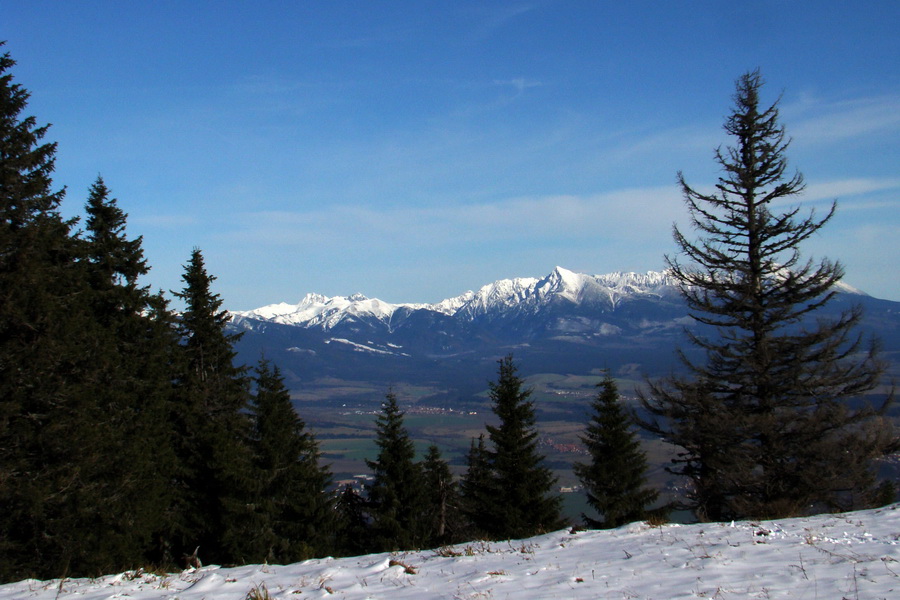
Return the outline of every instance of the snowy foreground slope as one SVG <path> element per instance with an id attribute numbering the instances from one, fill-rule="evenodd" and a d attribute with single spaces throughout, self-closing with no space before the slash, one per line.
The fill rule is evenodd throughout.
<path id="1" fill-rule="evenodd" d="M 572 532 L 565 530 L 530 539 L 505 542 L 475 542 L 437 550 L 373 555 L 339 559 L 318 559 L 287 566 L 258 565 L 233 568 L 207 567 L 164 576 L 133 572 L 93 579 L 68 579 L 43 582 L 32 580 L 0 586 L 0 599 L 53 598 L 104 599 L 244 599 L 255 590 L 266 590 L 270 598 L 389 599 L 668 599 L 691 598 L 730 599 L 900 599 L 900 504 L 881 509 L 813 518 L 727 524 L 667 525 L 659 528 L 637 523 L 616 530 Z"/>

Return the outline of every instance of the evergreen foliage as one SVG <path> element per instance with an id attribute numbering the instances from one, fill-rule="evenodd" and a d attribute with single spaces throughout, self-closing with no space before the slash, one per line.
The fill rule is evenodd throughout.
<path id="1" fill-rule="evenodd" d="M 330 529 L 329 522 L 332 516 L 330 497 L 324 491 L 330 479 L 329 469 L 319 466 L 319 445 L 294 409 L 279 369 L 267 360 L 260 360 L 255 373 L 256 390 L 250 409 L 252 422 L 251 441 L 254 453 L 254 524 L 247 545 L 246 561 L 286 564 L 323 554 L 326 549 L 326 534 Z"/>
<path id="2" fill-rule="evenodd" d="M 543 457 L 537 449 L 536 419 L 530 389 L 523 389 L 524 382 L 518 375 L 511 355 L 499 360 L 498 380 L 489 384 L 493 410 L 500 420 L 499 426 L 486 426 L 493 449 L 484 449 L 474 445 L 470 457 L 470 472 L 474 467 L 475 473 L 468 474 L 463 488 L 467 498 L 467 509 L 478 529 L 493 539 L 521 538 L 556 529 L 563 524 L 560 514 L 561 499 L 551 491 L 557 480 L 543 463 Z M 490 477 L 485 478 L 483 472 L 486 461 L 489 466 Z"/>
<path id="3" fill-rule="evenodd" d="M 329 471 L 318 466 L 318 446 L 294 412 L 278 371 L 266 362 L 259 367 L 254 409 L 248 413 L 249 384 L 244 369 L 234 365 L 236 337 L 226 331 L 227 318 L 197 249 L 184 273 L 185 289 L 175 295 L 186 303 L 185 313 L 176 319 L 162 293 L 152 293 L 140 281 L 148 272 L 140 238 L 127 237 L 126 216 L 99 177 L 89 191 L 84 232 L 74 232 L 77 220 L 63 220 L 59 211 L 64 192 L 51 190 L 56 144 L 42 142 L 48 127 L 37 127 L 35 117 L 22 117 L 29 95 L 8 73 L 15 62 L 6 54 L 0 56 L 0 580 L 96 575 L 155 564 L 170 569 L 199 546 L 204 561 L 240 563 L 260 548 L 258 559 L 292 560 L 328 549 L 323 540 L 333 538 L 330 500 L 324 493 Z"/>
<path id="4" fill-rule="evenodd" d="M 339 492 L 335 504 L 335 528 L 334 545 L 338 554 L 345 556 L 354 556 L 364 554 L 369 551 L 371 535 L 367 513 L 367 501 L 350 484 L 346 484 Z"/>
<path id="5" fill-rule="evenodd" d="M 878 416 L 885 406 L 852 408 L 848 401 L 874 389 L 883 372 L 874 345 L 866 346 L 854 331 L 862 313 L 857 309 L 848 310 L 834 321 L 816 320 L 816 311 L 833 299 L 844 269 L 837 262 L 801 260 L 799 245 L 820 230 L 834 215 L 835 205 L 820 219 L 812 212 L 803 217 L 799 207 L 777 208 L 803 191 L 802 175 L 788 176 L 785 152 L 789 142 L 778 120 L 777 104 L 761 107 L 759 93 L 763 82 L 758 72 L 749 72 L 736 81 L 735 107 L 725 123 L 725 130 L 736 139 L 736 145 L 715 154 L 723 172 L 713 192 L 706 194 L 691 188 L 679 173 L 684 198 L 699 238 L 693 242 L 676 227 L 673 236 L 686 261 L 667 257 L 668 266 L 680 283 L 692 317 L 706 328 L 690 336 L 690 341 L 705 353 L 705 363 L 683 359 L 691 376 L 653 383 L 642 403 L 652 416 L 642 424 L 681 448 L 670 470 L 693 482 L 692 503 L 700 518 L 718 520 L 745 517 L 780 517 L 824 509 L 846 509 L 867 505 L 872 486 L 871 459 L 892 446 L 888 431 Z"/>
<path id="6" fill-rule="evenodd" d="M 597 528 L 613 528 L 647 518 L 647 508 L 659 497 L 656 491 L 645 487 L 647 466 L 646 455 L 641 449 L 639 440 L 630 427 L 631 421 L 621 406 L 617 385 L 608 373 L 598 385 L 599 391 L 591 406 L 592 414 L 582 439 L 592 460 L 589 464 L 576 463 L 573 467 L 575 475 L 579 478 L 586 491 L 589 505 L 603 517 L 599 520 L 583 515 L 586 526 Z"/>
<path id="7" fill-rule="evenodd" d="M 442 546 L 461 541 L 462 523 L 458 485 L 454 480 L 448 463 L 443 459 L 438 447 L 432 443 L 428 449 L 422 465 L 424 478 L 425 503 L 424 520 L 426 527 L 426 545 L 430 547 Z"/>
<path id="8" fill-rule="evenodd" d="M 173 319 L 161 295 L 153 295 L 137 281 L 150 271 L 143 256 L 142 238 L 128 239 L 126 232 L 126 216 L 99 177 L 90 190 L 86 206 L 87 228 L 82 244 L 82 262 L 90 288 L 88 310 L 96 329 L 81 351 L 90 358 L 92 371 L 80 389 L 89 399 L 90 413 L 84 415 L 94 429 L 91 452 L 102 457 L 102 466 L 92 480 L 95 496 L 86 500 L 82 515 L 92 515 L 85 541 L 90 548 L 90 557 L 100 572 L 122 563 L 138 565 L 143 563 L 164 520 L 172 496 L 168 478 L 175 465 L 175 456 L 170 443 L 171 433 L 167 416 L 173 390 L 171 382 L 177 340 L 172 329 Z M 82 569 L 92 563 L 81 560 Z"/>
<path id="9" fill-rule="evenodd" d="M 373 474 L 374 479 L 368 490 L 368 498 L 372 521 L 372 537 L 374 546 L 378 551 L 415 549 L 425 542 L 426 533 L 423 518 L 425 499 L 421 465 L 415 462 L 415 448 L 403 423 L 403 414 L 398 407 L 396 395 L 390 391 L 376 420 L 376 444 L 379 450 L 375 461 L 366 461 Z"/>
<path id="10" fill-rule="evenodd" d="M 0 577 L 7 579 L 36 575 L 57 576 L 85 563 L 91 569 L 107 564 L 108 556 L 94 556 L 87 540 L 96 511 L 92 505 L 105 490 L 101 480 L 106 465 L 95 440 L 97 432 L 91 418 L 98 416 L 94 400 L 87 391 L 96 371 L 89 351 L 96 343 L 98 330 L 87 307 L 90 291 L 79 260 L 80 245 L 72 233 L 74 221 L 63 220 L 58 211 L 64 192 L 51 190 L 56 144 L 42 142 L 49 126 L 37 127 L 35 118 L 22 116 L 30 94 L 14 81 L 9 71 L 15 63 L 8 54 L 0 55 L 0 508 Z"/>
<path id="11" fill-rule="evenodd" d="M 492 470 L 490 458 L 485 442 L 484 434 L 480 434 L 477 441 L 473 438 L 466 459 L 467 468 L 460 482 L 460 487 L 462 510 L 470 529 L 470 537 L 484 537 L 494 520 L 493 513 L 499 509 L 492 500 Z"/>
<path id="12" fill-rule="evenodd" d="M 143 309 L 149 289 L 138 287 L 138 279 L 150 271 L 143 254 L 142 237 L 129 240 L 125 232 L 127 216 L 119 207 L 116 199 L 110 197 L 110 192 L 102 178 L 98 177 L 90 189 L 85 209 L 87 216 L 86 256 L 91 268 L 91 279 L 95 292 L 95 298 L 105 300 L 103 309 L 110 312 L 117 311 L 136 313 Z"/>
<path id="13" fill-rule="evenodd" d="M 182 339 L 183 369 L 177 380 L 177 400 L 172 418 L 175 429 L 174 445 L 180 464 L 175 476 L 177 493 L 169 535 L 172 560 L 191 554 L 198 546 L 204 562 L 226 563 L 242 560 L 246 552 L 246 544 L 252 536 L 252 481 L 249 419 L 246 411 L 249 399 L 249 382 L 244 367 L 235 366 L 233 344 L 239 336 L 226 331 L 228 315 L 221 307 L 222 299 L 210 289 L 215 278 L 207 273 L 200 249 L 194 249 L 182 277 L 185 285 L 182 292 L 172 292 L 186 304 L 178 324 L 178 330 Z"/>
<path id="14" fill-rule="evenodd" d="M 130 241 L 125 234 L 125 217 L 99 179 L 89 194 L 86 237 L 73 233 L 74 221 L 63 221 L 58 212 L 63 193 L 51 191 L 55 144 L 40 144 L 48 127 L 36 127 L 34 117 L 20 118 L 29 96 L 7 73 L 14 63 L 7 54 L 0 58 L 0 364 L 0 568 L 3 579 L 31 576 L 55 577 L 69 573 L 97 574 L 144 563 L 169 500 L 165 473 L 172 465 L 165 409 L 171 389 L 171 352 L 175 344 L 164 303 L 137 285 L 137 278 L 146 273 L 140 238 Z"/>

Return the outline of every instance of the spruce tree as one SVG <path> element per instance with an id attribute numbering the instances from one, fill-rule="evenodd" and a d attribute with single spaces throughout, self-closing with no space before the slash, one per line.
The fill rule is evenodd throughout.
<path id="1" fill-rule="evenodd" d="M 492 474 L 490 458 L 485 443 L 484 434 L 480 434 L 477 441 L 473 437 L 466 458 L 467 468 L 460 482 L 461 504 L 467 527 L 468 537 L 485 537 L 494 520 L 493 512 L 503 507 L 498 507 L 494 502 L 492 496 Z"/>
<path id="2" fill-rule="evenodd" d="M 335 532 L 333 546 L 338 554 L 344 556 L 356 556 L 370 552 L 373 548 L 370 523 L 368 519 L 366 499 L 348 483 L 338 492 L 335 504 L 334 526 Z"/>
<path id="3" fill-rule="evenodd" d="M 424 477 L 424 486 L 426 498 L 424 514 L 424 518 L 427 528 L 427 546 L 434 546 L 446 545 L 457 541 L 462 531 L 462 524 L 460 511 L 458 486 L 454 480 L 448 463 L 443 459 L 439 449 L 436 445 L 432 444 L 428 449 L 422 465 Z"/>
<path id="4" fill-rule="evenodd" d="M 250 409 L 252 423 L 251 440 L 254 453 L 254 524 L 248 544 L 246 561 L 286 564 L 324 554 L 332 525 L 330 499 L 324 491 L 330 480 L 329 470 L 319 465 L 320 454 L 317 442 L 295 411 L 278 367 L 263 359 L 258 364 L 255 376 L 256 389 Z"/>
<path id="5" fill-rule="evenodd" d="M 142 238 L 129 239 L 126 233 L 127 214 L 118 206 L 118 201 L 110 196 L 110 192 L 103 179 L 99 176 L 90 188 L 85 210 L 86 214 L 86 255 L 91 267 L 91 279 L 97 298 L 108 296 L 101 307 L 111 314 L 120 312 L 128 314 L 138 313 L 144 310 L 150 288 L 140 287 L 139 278 L 149 273 L 149 268 L 143 255 Z"/>
<path id="6" fill-rule="evenodd" d="M 155 519 L 153 539 L 148 549 L 149 564 L 172 566 L 172 561 L 181 558 L 173 554 L 173 540 L 170 534 L 179 520 L 178 513 L 183 490 L 179 486 L 184 474 L 179 453 L 187 445 L 177 437 L 185 431 L 176 416 L 183 408 L 183 390 L 179 390 L 180 380 L 185 370 L 185 358 L 178 327 L 177 314 L 170 308 L 169 301 L 161 292 L 150 294 L 144 314 L 145 331 L 141 354 L 145 363 L 136 366 L 136 375 L 142 383 L 143 402 L 149 407 L 140 420 L 159 419 L 155 426 L 146 427 L 146 434 L 132 446 L 135 451 L 144 453 L 143 461 L 152 460 L 158 461 L 148 472 L 148 480 L 155 483 L 154 475 L 161 474 L 167 487 L 164 499 L 166 503 L 162 515 L 157 517 L 154 511 L 150 511 L 147 518 Z M 158 438 L 161 431 L 163 439 Z M 156 416 L 161 409 L 162 415 Z"/>
<path id="7" fill-rule="evenodd" d="M 139 278 L 150 271 L 143 257 L 142 238 L 128 239 L 126 232 L 126 214 L 121 210 L 100 177 L 91 188 L 86 206 L 86 232 L 81 241 L 81 262 L 91 289 L 84 297 L 96 330 L 81 350 L 91 360 L 91 369 L 84 383 L 76 388 L 86 396 L 85 411 L 95 430 L 89 451 L 104 458 L 90 485 L 82 487 L 86 494 L 79 513 L 89 522 L 82 541 L 90 549 L 89 560 L 82 561 L 83 568 L 100 572 L 143 564 L 153 557 L 153 540 L 172 498 L 168 480 L 175 463 L 167 414 L 172 397 L 172 369 L 176 340 L 172 331 L 172 315 L 160 308 L 166 301 L 139 284 Z"/>
<path id="8" fill-rule="evenodd" d="M 91 548 L 82 541 L 91 524 L 81 510 L 92 501 L 96 477 L 102 472 L 104 457 L 96 453 L 93 399 L 83 392 L 94 370 L 89 353 L 84 352 L 96 339 L 97 327 L 84 301 L 91 293 L 79 260 L 80 247 L 72 231 L 75 221 L 62 219 L 59 211 L 64 192 L 51 189 L 56 143 L 42 143 L 49 126 L 37 126 L 35 117 L 23 115 L 30 94 L 13 80 L 10 70 L 15 64 L 8 53 L 0 56 L 0 474 L 0 580 L 33 576 L 49 577 L 92 569 Z"/>
<path id="9" fill-rule="evenodd" d="M 171 389 L 171 358 L 174 347 L 170 317 L 160 296 L 152 296 L 137 285 L 137 278 L 147 272 L 139 241 L 125 237 L 125 218 L 99 179 L 90 192 L 86 235 L 72 234 L 76 220 L 63 220 L 58 211 L 64 194 L 51 190 L 55 144 L 40 144 L 48 127 L 36 127 L 34 117 L 20 118 L 29 94 L 7 72 L 15 63 L 6 55 L 0 57 L 0 473 L 0 578 L 94 575 L 145 564 L 153 548 L 152 535 L 163 519 L 168 497 L 166 476 L 172 464 L 164 407 Z"/>
<path id="10" fill-rule="evenodd" d="M 490 395 L 494 412 L 500 420 L 499 426 L 486 426 L 492 447 L 488 452 L 492 476 L 485 499 L 495 508 L 481 505 L 480 509 L 493 517 L 490 522 L 483 523 L 486 534 L 496 539 L 521 538 L 556 529 L 563 524 L 560 514 L 561 498 L 552 492 L 556 479 L 543 463 L 543 456 L 538 452 L 536 422 L 533 402 L 529 398 L 533 391 L 524 388 L 524 382 L 518 375 L 511 355 L 499 360 L 498 380 L 490 383 Z"/>
<path id="11" fill-rule="evenodd" d="M 252 495 L 251 450 L 249 446 L 250 421 L 246 411 L 249 399 L 249 383 L 245 368 L 234 364 L 235 354 L 233 344 L 240 336 L 227 332 L 228 314 L 221 307 L 222 299 L 210 289 L 215 278 L 207 273 L 200 249 L 194 249 L 183 275 L 185 286 L 182 292 L 173 293 L 186 304 L 177 326 L 182 342 L 182 371 L 176 382 L 178 401 L 174 406 L 175 446 L 180 466 L 176 475 L 178 497 L 174 505 L 170 532 L 171 556 L 174 560 L 191 555 L 198 546 L 203 562 L 225 563 L 242 562 L 247 551 L 246 545 L 252 536 Z"/>
<path id="12" fill-rule="evenodd" d="M 651 415 L 643 424 L 681 449 L 670 470 L 693 481 L 692 503 L 701 518 L 718 520 L 742 517 L 780 517 L 824 509 L 847 509 L 868 504 L 873 481 L 871 460 L 893 443 L 878 417 L 880 410 L 866 403 L 854 409 L 849 402 L 871 391 L 879 382 L 883 370 L 874 345 L 866 345 L 856 330 L 862 313 L 856 307 L 831 320 L 820 319 L 818 310 L 833 300 L 845 269 L 837 262 L 802 260 L 799 246 L 832 219 L 835 205 L 821 218 L 784 204 L 798 196 L 805 186 L 801 174 L 788 175 L 785 154 L 789 142 L 778 119 L 777 103 L 767 107 L 760 103 L 761 76 L 751 71 L 737 80 L 734 109 L 725 122 L 725 131 L 734 137 L 736 146 L 715 152 L 722 172 L 714 191 L 706 194 L 688 185 L 680 173 L 679 180 L 697 239 L 693 241 L 676 227 L 673 236 L 684 259 L 666 257 L 668 266 L 679 281 L 691 315 L 702 327 L 690 335 L 690 341 L 705 354 L 705 361 L 683 358 L 690 376 L 652 383 L 643 403 Z"/>
<path id="13" fill-rule="evenodd" d="M 376 444 L 379 450 L 376 459 L 366 461 L 374 476 L 373 482 L 368 488 L 368 499 L 371 512 L 373 538 L 376 550 L 408 550 L 420 547 L 425 541 L 425 525 L 422 518 L 425 503 L 421 465 L 415 462 L 415 448 L 403 423 L 403 413 L 399 408 L 395 394 L 391 391 L 387 395 L 376 421 Z"/>
<path id="14" fill-rule="evenodd" d="M 603 517 L 599 520 L 583 515 L 586 526 L 597 528 L 613 528 L 646 518 L 648 506 L 655 502 L 658 496 L 656 491 L 645 487 L 647 466 L 646 457 L 634 432 L 630 429 L 631 421 L 621 406 L 617 385 L 608 373 L 598 385 L 599 391 L 591 406 L 592 414 L 582 439 L 592 460 L 589 464 L 575 463 L 574 471 L 586 491 L 589 505 Z"/>

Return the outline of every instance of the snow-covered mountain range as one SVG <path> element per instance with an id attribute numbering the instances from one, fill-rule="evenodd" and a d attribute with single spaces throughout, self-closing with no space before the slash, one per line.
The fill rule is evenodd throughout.
<path id="1" fill-rule="evenodd" d="M 370 319 L 390 325 L 395 314 L 413 311 L 431 311 L 466 321 L 473 321 L 481 317 L 517 311 L 535 313 L 554 303 L 568 302 L 574 305 L 588 305 L 600 310 L 614 311 L 623 301 L 636 298 L 660 298 L 677 296 L 676 282 L 665 272 L 629 273 L 614 273 L 603 275 L 586 275 L 558 267 L 544 278 L 525 278 L 503 279 L 484 286 L 476 292 L 470 291 L 434 304 L 391 304 L 359 294 L 330 297 L 312 293 L 306 295 L 298 304 L 278 303 L 247 311 L 236 311 L 232 313 L 236 321 L 247 319 L 330 330 L 347 320 Z"/>
<path id="2" fill-rule="evenodd" d="M 585 306 L 601 312 L 614 312 L 621 304 L 638 299 L 653 300 L 672 300 L 679 296 L 676 280 L 666 272 L 616 272 L 603 275 L 588 275 L 557 267 L 551 273 L 541 279 L 530 277 L 499 280 L 483 286 L 476 292 L 470 291 L 434 304 L 416 303 L 392 304 L 357 293 L 350 296 L 328 297 L 310 292 L 298 304 L 282 303 L 274 304 L 247 311 L 236 311 L 232 313 L 235 320 L 248 319 L 327 330 L 331 330 L 347 320 L 369 319 L 383 323 L 389 327 L 398 313 L 405 314 L 414 311 L 430 311 L 469 322 L 485 317 L 495 317 L 512 313 L 537 314 L 553 304 L 568 303 L 574 306 Z M 841 284 L 841 291 L 860 295 L 864 294 L 848 285 Z"/>
<path id="3" fill-rule="evenodd" d="M 298 304 L 282 303 L 232 313 L 232 327 L 245 333 L 238 347 L 241 360 L 253 365 L 262 353 L 279 364 L 293 386 L 314 378 L 395 383 L 403 381 L 438 387 L 455 397 L 483 387 L 500 356 L 510 353 L 531 373 L 586 373 L 600 368 L 654 376 L 678 367 L 675 349 L 685 345 L 684 327 L 694 327 L 675 280 L 665 272 L 588 275 L 558 267 L 544 277 L 503 279 L 434 304 L 416 303 L 393 304 L 359 294 L 330 297 L 308 293 Z M 886 351 L 900 353 L 900 303 L 875 299 L 843 284 L 837 297 L 820 316 L 833 317 L 853 304 L 864 305 L 863 331 L 881 336 Z"/>

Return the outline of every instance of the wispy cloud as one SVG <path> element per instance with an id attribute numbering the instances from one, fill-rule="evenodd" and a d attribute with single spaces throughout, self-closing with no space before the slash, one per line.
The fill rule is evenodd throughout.
<path id="1" fill-rule="evenodd" d="M 537 8 L 537 3 L 531 2 L 510 2 L 488 7 L 480 7 L 477 11 L 478 20 L 472 35 L 473 39 L 478 40 L 483 40 L 491 36 L 497 30 L 501 28 L 516 18 Z"/>
<path id="2" fill-rule="evenodd" d="M 686 126 L 641 134 L 632 134 L 620 145 L 615 149 L 615 153 L 622 159 L 632 160 L 638 157 L 673 155 L 688 153 L 694 155 L 701 153 L 708 155 L 711 162 L 715 148 L 729 141 L 722 136 L 719 129 L 696 126 Z"/>
<path id="3" fill-rule="evenodd" d="M 828 102 L 808 98 L 799 103 L 783 108 L 790 126 L 788 132 L 794 138 L 804 145 L 830 143 L 873 134 L 895 134 L 900 127 L 900 96 L 894 95 L 872 97 L 834 102 Z"/>
<path id="4" fill-rule="evenodd" d="M 652 236 L 668 236 L 669 227 L 682 213 L 679 193 L 675 186 L 622 190 L 591 196 L 568 195 L 513 198 L 495 202 L 461 206 L 401 207 L 380 210 L 361 206 L 339 206 L 320 211 L 302 212 L 271 211 L 247 213 L 234 217 L 243 226 L 228 235 L 246 242 L 268 245 L 299 245 L 327 243 L 331 240 L 342 239 L 341 243 L 354 245 L 385 244 L 408 248 L 415 247 L 455 246 L 481 242 L 517 239 L 545 240 L 554 239 L 640 240 Z"/>
<path id="5" fill-rule="evenodd" d="M 529 79 L 522 77 L 505 80 L 494 80 L 494 85 L 505 86 L 510 86 L 514 88 L 519 95 L 529 88 L 540 87 L 545 84 L 539 81 Z"/>
<path id="6" fill-rule="evenodd" d="M 893 190 L 900 191 L 900 179 L 894 178 L 855 178 L 822 182 L 808 185 L 801 199 L 805 202 L 812 202 L 838 200 L 839 201 L 857 198 L 875 193 Z M 873 207 L 868 203 L 852 202 L 842 203 L 842 208 L 854 208 Z M 892 200 L 893 204 L 900 203 L 900 200 Z M 878 202 L 879 207 L 885 202 Z"/>

